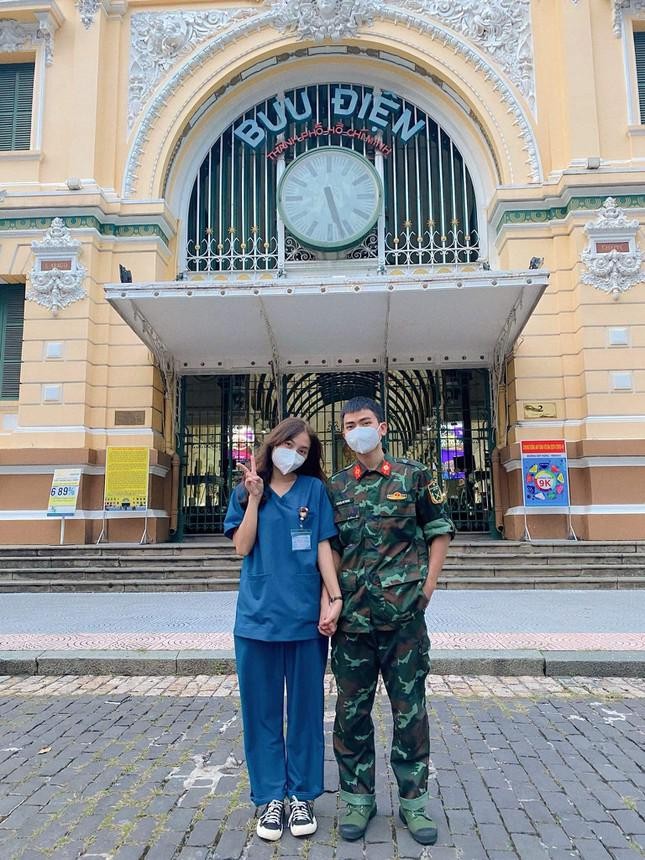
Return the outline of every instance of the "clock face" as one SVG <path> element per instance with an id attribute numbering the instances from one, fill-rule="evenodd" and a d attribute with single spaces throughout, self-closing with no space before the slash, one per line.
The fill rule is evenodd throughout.
<path id="1" fill-rule="evenodd" d="M 278 207 L 281 218 L 290 232 L 305 245 L 326 250 L 342 250 L 357 244 L 369 231 L 377 221 L 381 210 L 382 192 L 381 180 L 371 163 L 360 154 L 342 147 L 321 147 L 301 155 L 291 163 L 282 176 L 278 189 Z"/>

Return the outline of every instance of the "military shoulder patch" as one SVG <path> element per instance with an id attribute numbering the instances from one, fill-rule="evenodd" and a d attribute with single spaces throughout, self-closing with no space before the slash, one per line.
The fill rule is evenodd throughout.
<path id="1" fill-rule="evenodd" d="M 387 500 L 394 501 L 401 501 L 406 500 L 409 496 L 405 493 L 399 492 L 395 492 L 387 495 Z"/>
<path id="2" fill-rule="evenodd" d="M 444 502 L 444 494 L 436 480 L 432 480 L 428 486 L 428 491 L 430 498 L 433 503 L 438 505 Z"/>

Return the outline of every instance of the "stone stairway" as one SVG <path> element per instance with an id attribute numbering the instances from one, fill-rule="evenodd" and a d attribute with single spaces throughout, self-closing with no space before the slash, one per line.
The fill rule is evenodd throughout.
<path id="1" fill-rule="evenodd" d="M 115 544 L 92 546 L 0 546 L 0 592 L 101 591 L 178 591 L 237 590 L 241 565 L 228 540 L 216 537 L 211 540 L 146 546 Z M 487 540 L 460 534 L 453 543 L 440 582 L 441 588 L 645 588 L 645 542 L 541 542 L 531 543 Z"/>

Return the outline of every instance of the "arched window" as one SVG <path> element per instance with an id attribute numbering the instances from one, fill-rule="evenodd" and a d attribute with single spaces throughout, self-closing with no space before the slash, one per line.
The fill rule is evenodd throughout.
<path id="1" fill-rule="evenodd" d="M 213 145 L 201 165 L 192 190 L 187 220 L 186 269 L 192 273 L 246 270 L 274 270 L 322 260 L 373 260 L 379 267 L 412 265 L 459 266 L 478 260 L 477 208 L 472 180 L 459 149 L 438 123 L 410 102 L 394 94 L 359 85 L 331 83 L 296 88 L 257 104 L 232 123 Z M 378 177 L 383 202 L 379 217 L 348 247 L 330 249 L 283 223 L 278 207 L 282 176 L 293 161 L 314 149 L 328 152 L 330 146 L 351 150 L 372 166 Z M 343 212 L 332 212 L 342 232 Z M 326 229 L 333 238 L 336 228 L 332 222 Z"/>

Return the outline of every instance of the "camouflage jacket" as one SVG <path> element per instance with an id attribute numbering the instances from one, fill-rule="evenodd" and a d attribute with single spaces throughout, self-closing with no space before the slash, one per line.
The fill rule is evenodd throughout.
<path id="1" fill-rule="evenodd" d="M 420 463 L 403 459 L 386 457 L 376 470 L 367 470 L 358 462 L 335 475 L 330 479 L 329 489 L 339 535 L 330 542 L 343 559 L 338 579 L 344 599 L 340 628 L 348 632 L 367 632 L 373 629 L 394 629 L 409 620 L 422 606 L 422 588 L 428 572 L 428 545 L 434 537 L 443 534 L 454 536 L 454 526 L 444 510 L 442 492 L 428 469 Z"/>

